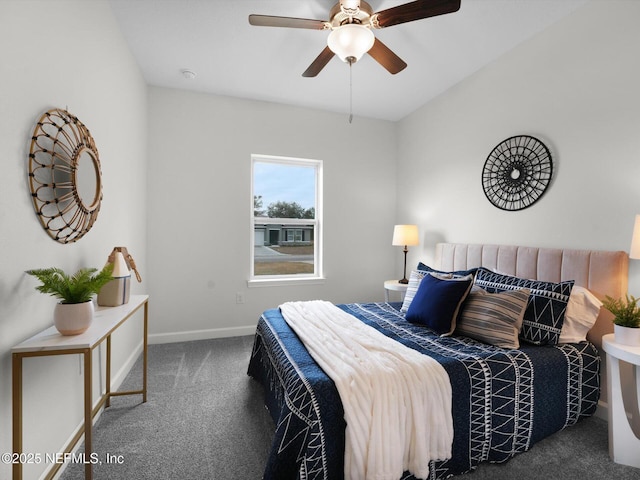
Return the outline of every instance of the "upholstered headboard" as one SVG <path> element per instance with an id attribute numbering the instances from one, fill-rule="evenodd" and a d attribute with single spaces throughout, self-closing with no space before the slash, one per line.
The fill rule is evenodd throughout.
<path id="1" fill-rule="evenodd" d="M 628 281 L 628 254 L 622 251 L 603 251 L 559 249 L 495 245 L 438 243 L 436 247 L 435 258 L 435 267 L 444 270 L 462 270 L 482 266 L 506 274 L 531 279 L 555 282 L 574 280 L 576 284 L 587 288 L 601 299 L 606 295 L 616 298 L 622 297 L 627 293 Z M 613 332 L 612 315 L 603 308 L 595 325 L 589 333 L 588 339 L 600 349 L 602 335 Z"/>

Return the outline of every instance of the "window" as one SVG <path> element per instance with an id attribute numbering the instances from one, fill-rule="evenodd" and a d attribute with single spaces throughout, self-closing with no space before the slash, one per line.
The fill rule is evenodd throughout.
<path id="1" fill-rule="evenodd" d="M 303 242 L 303 236 L 302 234 L 303 230 L 299 229 L 287 229 L 287 242 Z"/>
<path id="2" fill-rule="evenodd" d="M 258 155 L 252 155 L 252 201 L 251 272 L 249 284 L 268 284 L 318 280 L 322 278 L 322 237 L 321 233 L 322 213 L 322 161 L 314 160 Z"/>

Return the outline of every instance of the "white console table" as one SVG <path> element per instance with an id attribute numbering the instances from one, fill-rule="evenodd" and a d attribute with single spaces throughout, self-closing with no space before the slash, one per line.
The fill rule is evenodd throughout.
<path id="1" fill-rule="evenodd" d="M 610 456 L 614 462 L 640 468 L 640 438 L 635 434 L 625 410 L 621 381 L 619 360 L 625 361 L 635 366 L 635 386 L 638 397 L 638 405 L 633 406 L 632 421 L 636 432 L 640 432 L 640 417 L 639 413 L 640 407 L 640 347 L 623 345 L 615 342 L 613 333 L 602 336 L 602 346 L 607 355 L 606 361 L 607 365 L 608 407 L 609 439 L 609 450 Z"/>
<path id="2" fill-rule="evenodd" d="M 129 302 L 118 307 L 97 307 L 92 324 L 83 334 L 72 336 L 63 336 L 53 326 L 41 332 L 12 348 L 13 430 L 13 453 L 18 459 L 22 453 L 23 441 L 22 421 L 23 416 L 22 381 L 22 366 L 23 358 L 57 355 L 82 354 L 84 361 L 84 424 L 65 448 L 64 453 L 70 453 L 84 433 L 85 454 L 88 458 L 92 451 L 92 427 L 93 419 L 103 405 L 109 407 L 111 396 L 141 394 L 143 403 L 147 398 L 147 348 L 148 326 L 148 295 L 131 295 Z M 111 392 L 111 334 L 136 312 L 144 306 L 143 361 L 142 390 L 122 392 Z M 106 357 L 105 392 L 94 408 L 92 404 L 92 351 L 106 339 Z M 17 462 L 13 464 L 13 480 L 22 480 L 22 464 Z M 92 465 L 88 460 L 85 464 L 85 479 L 90 480 L 92 476 Z M 53 478 L 61 465 L 56 463 L 47 474 L 46 479 Z"/>

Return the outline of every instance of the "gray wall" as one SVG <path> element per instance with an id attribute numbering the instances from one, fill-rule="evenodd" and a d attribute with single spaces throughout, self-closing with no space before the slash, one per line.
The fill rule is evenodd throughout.
<path id="1" fill-rule="evenodd" d="M 106 1 L 0 1 L 0 156 L 2 163 L 0 182 L 0 405 L 0 452 L 11 452 L 11 347 L 52 324 L 52 312 L 56 300 L 34 290 L 38 282 L 24 273 L 26 269 L 55 266 L 74 272 L 81 267 L 102 267 L 114 245 L 126 245 L 137 261 L 145 282 L 147 273 L 146 246 L 146 85 L 121 35 Z M 39 116 L 51 108 L 67 108 L 88 127 L 96 143 L 102 164 L 104 197 L 101 210 L 94 228 L 76 244 L 62 245 L 49 238 L 36 217 L 28 188 L 27 175 L 30 138 Z M 64 357 L 28 359 L 24 369 L 24 452 L 59 452 L 82 419 L 82 378 L 78 354 Z M 116 334 L 113 343 L 113 375 L 117 383 L 139 351 L 141 339 L 140 321 L 135 320 Z M 26 465 L 25 479 L 38 478 L 45 465 Z M 11 466 L 0 464 L 0 478 L 10 478 Z M 94 399 L 102 385 L 96 370 Z M 145 291 L 147 286 L 134 283 L 136 291 Z M 98 364 L 99 352 L 95 352 L 94 364 Z"/>
<path id="2" fill-rule="evenodd" d="M 151 329 L 152 341 L 159 342 L 253 333 L 260 313 L 285 301 L 321 298 L 337 302 L 383 300 L 383 280 L 399 275 L 394 269 L 394 260 L 402 254 L 391 242 L 395 212 L 396 140 L 394 123 L 356 117 L 351 125 L 343 115 L 266 103 L 152 87 L 149 102 L 149 190 L 148 253 L 150 289 L 156 309 Z M 250 185 L 251 153 L 323 160 L 324 192 L 324 283 L 311 285 L 248 287 L 253 207 Z M 245 298 L 245 304 L 236 304 L 237 291 Z"/>
<path id="3" fill-rule="evenodd" d="M 434 243 L 440 241 L 514 244 L 537 246 L 629 251 L 635 213 L 640 212 L 640 103 L 640 62 L 636 61 L 640 36 L 637 21 L 640 16 L 640 1 L 593 1 L 483 69 L 398 123 L 398 216 L 421 227 L 422 245 L 409 253 L 412 262 L 432 259 Z M 490 151 L 505 138 L 520 134 L 537 136 L 550 147 L 554 160 L 554 177 L 550 187 L 537 204 L 518 212 L 505 212 L 494 207 L 486 200 L 481 185 L 482 168 Z M 640 293 L 638 262 L 632 260 L 630 267 L 630 293 Z"/>

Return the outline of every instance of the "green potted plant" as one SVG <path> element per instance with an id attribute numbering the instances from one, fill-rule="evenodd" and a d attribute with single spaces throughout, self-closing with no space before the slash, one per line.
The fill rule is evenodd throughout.
<path id="1" fill-rule="evenodd" d="M 54 310 L 54 324 L 60 333 L 64 335 L 77 335 L 88 329 L 92 321 L 94 311 L 92 299 L 94 295 L 98 293 L 102 287 L 112 279 L 113 264 L 107 264 L 100 272 L 95 268 L 82 268 L 71 276 L 58 268 L 35 269 L 25 272 L 39 279 L 42 284 L 35 288 L 40 292 L 52 295 L 60 300 Z"/>
<path id="2" fill-rule="evenodd" d="M 602 305 L 613 314 L 614 332 L 616 342 L 627 345 L 640 345 L 640 308 L 638 305 L 640 298 L 636 298 L 632 295 L 626 294 L 625 298 L 615 299 L 607 295 Z"/>

